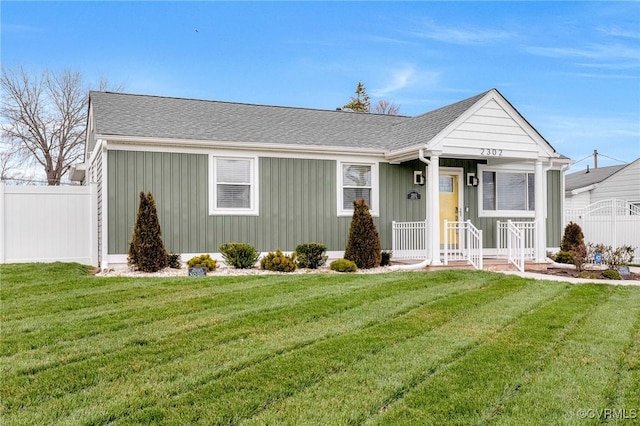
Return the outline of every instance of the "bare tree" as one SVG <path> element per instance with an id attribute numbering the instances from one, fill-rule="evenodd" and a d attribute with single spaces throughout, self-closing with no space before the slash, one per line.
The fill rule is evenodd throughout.
<path id="1" fill-rule="evenodd" d="M 2 136 L 5 144 L 11 145 L 22 160 L 31 160 L 43 167 L 48 185 L 59 185 L 62 178 L 72 165 L 82 161 L 87 117 L 88 87 L 84 82 L 80 73 L 67 70 L 57 74 L 45 69 L 40 75 L 30 75 L 20 66 L 16 71 L 3 69 L 0 84 L 2 91 L 0 110 L 2 118 Z M 103 77 L 99 84 L 102 90 L 106 89 L 107 83 Z"/>
<path id="2" fill-rule="evenodd" d="M 372 107 L 370 112 L 375 114 L 398 115 L 400 111 L 400 107 L 393 103 L 387 100 L 381 99 Z"/>

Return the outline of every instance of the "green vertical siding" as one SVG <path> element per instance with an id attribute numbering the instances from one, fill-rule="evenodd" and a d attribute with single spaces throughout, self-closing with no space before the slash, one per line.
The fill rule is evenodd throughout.
<path id="1" fill-rule="evenodd" d="M 547 247 L 559 247 L 563 230 L 562 227 L 563 218 L 562 205 L 562 200 L 564 195 L 561 191 L 561 172 L 557 170 L 554 170 L 547 172 L 547 218 L 546 222 L 547 232 Z"/>
<path id="2" fill-rule="evenodd" d="M 138 205 L 140 191 L 151 191 L 155 199 L 167 250 L 180 253 L 217 252 L 219 244 L 232 241 L 250 243 L 260 251 L 292 250 L 301 242 L 323 242 L 331 250 L 344 250 L 351 217 L 337 217 L 337 184 L 336 161 L 275 158 L 259 158 L 259 216 L 211 216 L 208 211 L 208 155 L 122 151 L 109 151 L 108 164 L 108 190 L 109 254 L 127 253 Z M 383 249 L 391 248 L 391 221 L 425 220 L 425 187 L 413 185 L 413 170 L 424 170 L 424 165 L 418 161 L 396 165 L 380 163 L 380 216 L 374 219 L 380 233 Z M 421 200 L 407 200 L 407 193 L 416 189 L 421 195 Z"/>
<path id="3" fill-rule="evenodd" d="M 233 241 L 248 242 L 262 251 L 281 249 L 292 250 L 301 242 L 323 242 L 331 250 L 344 250 L 351 217 L 337 217 L 337 184 L 336 161 L 275 158 L 259 158 L 259 188 L 260 216 L 211 216 L 208 211 L 208 155 L 121 151 L 108 151 L 108 208 L 109 254 L 127 253 L 138 205 L 140 191 L 151 191 L 155 198 L 163 232 L 163 239 L 168 250 L 182 253 L 217 252 L 221 243 Z M 413 170 L 425 170 L 423 162 L 413 161 L 400 164 L 379 163 L 380 193 L 379 217 L 374 218 L 384 249 L 391 249 L 391 221 L 423 221 L 426 215 L 426 187 L 413 185 Z M 477 164 L 483 163 L 475 160 L 441 159 L 440 165 L 444 167 L 462 167 L 464 172 L 461 188 L 464 197 L 465 217 L 482 230 L 485 248 L 496 247 L 496 221 L 506 221 L 510 218 L 478 218 L 477 188 L 465 186 L 466 173 L 477 173 Z M 547 175 L 547 241 L 549 247 L 558 246 L 562 231 L 560 171 L 550 171 Z M 406 195 L 414 189 L 421 194 L 421 200 L 409 200 Z"/>

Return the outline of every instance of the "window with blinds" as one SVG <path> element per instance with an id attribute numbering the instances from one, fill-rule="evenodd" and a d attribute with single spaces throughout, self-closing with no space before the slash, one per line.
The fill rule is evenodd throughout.
<path id="1" fill-rule="evenodd" d="M 238 158 L 214 157 L 212 162 L 213 168 L 213 205 L 212 214 L 257 214 L 256 200 L 257 200 L 255 176 L 257 174 L 255 171 L 256 158 Z"/>
<path id="2" fill-rule="evenodd" d="M 342 164 L 343 200 L 343 210 L 353 210 L 353 201 L 363 198 L 369 207 L 371 204 L 371 196 L 372 188 L 371 169 L 371 165 L 349 164 Z"/>
<path id="3" fill-rule="evenodd" d="M 535 211 L 535 174 L 527 172 L 507 171 L 490 171 L 486 170 L 482 172 L 482 181 L 481 185 L 482 195 L 482 207 L 481 212 L 489 216 L 493 212 L 499 215 L 512 215 L 519 212 L 524 214 L 528 214 Z"/>
<path id="4" fill-rule="evenodd" d="M 376 163 L 364 163 L 338 162 L 338 205 L 338 216 L 345 216 L 353 214 L 353 201 L 360 199 L 364 199 L 370 209 L 372 215 L 376 216 L 378 213 L 377 187 L 378 177 L 378 167 Z"/>

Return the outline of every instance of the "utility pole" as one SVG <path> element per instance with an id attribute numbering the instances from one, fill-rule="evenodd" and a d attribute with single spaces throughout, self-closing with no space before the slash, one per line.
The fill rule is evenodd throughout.
<path id="1" fill-rule="evenodd" d="M 598 167 L 598 161 L 597 163 L 598 158 L 598 154 L 597 150 L 594 150 L 593 157 L 594 155 L 594 169 L 597 169 Z"/>

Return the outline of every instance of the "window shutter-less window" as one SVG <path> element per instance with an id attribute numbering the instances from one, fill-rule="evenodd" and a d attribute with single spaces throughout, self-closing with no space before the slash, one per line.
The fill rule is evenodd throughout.
<path id="1" fill-rule="evenodd" d="M 248 159 L 230 159 L 216 158 L 216 208 L 251 208 L 251 161 Z"/>
<path id="2" fill-rule="evenodd" d="M 371 193 L 372 189 L 371 166 L 369 165 L 343 164 L 342 168 L 343 198 L 343 210 L 353 210 L 353 201 L 359 199 L 363 198 L 369 207 L 371 204 Z"/>

